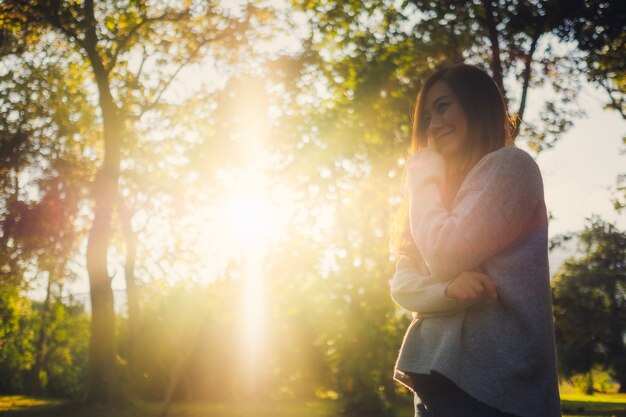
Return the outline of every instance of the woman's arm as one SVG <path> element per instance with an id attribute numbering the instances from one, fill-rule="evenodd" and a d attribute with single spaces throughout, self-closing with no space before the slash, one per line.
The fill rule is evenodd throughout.
<path id="1" fill-rule="evenodd" d="M 411 234 L 429 270 L 437 280 L 448 281 L 464 271 L 473 269 L 520 238 L 530 234 L 534 225 L 532 220 L 538 206 L 543 200 L 543 184 L 539 167 L 529 154 L 519 148 L 505 147 L 486 155 L 471 169 L 457 194 L 453 207 L 450 213 L 443 205 L 438 186 L 444 181 L 445 163 L 443 157 L 436 152 L 428 150 L 417 152 L 409 161 L 409 176 L 410 224 Z"/>
<path id="2" fill-rule="evenodd" d="M 409 311 L 413 312 L 413 317 L 419 317 L 424 318 L 454 314 L 468 308 L 475 303 L 478 299 L 462 302 L 457 299 L 445 295 L 445 290 L 452 280 L 446 281 L 437 280 L 430 275 L 422 273 L 409 257 L 401 254 L 396 263 L 396 268 L 393 277 L 388 281 L 391 289 L 391 298 L 400 306 Z"/>

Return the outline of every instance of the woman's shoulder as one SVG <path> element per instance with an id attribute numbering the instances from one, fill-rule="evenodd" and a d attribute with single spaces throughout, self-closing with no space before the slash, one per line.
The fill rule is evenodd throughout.
<path id="1" fill-rule="evenodd" d="M 474 171 L 481 176 L 486 175 L 492 175 L 522 178 L 529 180 L 537 180 L 541 181 L 541 174 L 539 166 L 533 157 L 526 151 L 520 148 L 513 146 L 506 146 L 486 154 L 477 162 L 470 172 Z"/>
<path id="2" fill-rule="evenodd" d="M 463 182 L 455 198 L 454 206 L 460 199 L 480 193 L 492 199 L 515 200 L 510 197 L 514 194 L 526 199 L 537 200 L 543 199 L 544 188 L 542 175 L 539 166 L 531 155 L 522 149 L 511 146 L 500 148 L 485 155 L 472 167 Z"/>
<path id="3" fill-rule="evenodd" d="M 500 148 L 485 155 L 485 161 L 490 161 L 490 163 L 503 164 L 509 164 L 520 165 L 528 167 L 534 167 L 538 168 L 538 165 L 533 157 L 526 151 L 515 146 L 506 146 Z"/>

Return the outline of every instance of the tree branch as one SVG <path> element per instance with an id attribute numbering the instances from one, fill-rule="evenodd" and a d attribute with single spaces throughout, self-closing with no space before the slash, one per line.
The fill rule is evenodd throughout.
<path id="1" fill-rule="evenodd" d="M 523 82 L 522 93 L 519 107 L 514 124 L 514 130 L 512 135 L 513 139 L 519 134 L 520 126 L 523 120 L 527 95 L 531 73 L 531 66 L 538 41 L 541 35 L 540 31 L 538 29 L 533 36 L 530 48 L 525 57 L 525 66 L 523 74 Z"/>
<path id="2" fill-rule="evenodd" d="M 617 101 L 613 95 L 613 91 L 609 84 L 609 77 L 605 68 L 603 72 L 604 78 L 600 79 L 600 83 L 602 87 L 606 90 L 609 97 L 611 101 L 611 107 L 615 109 L 622 117 L 622 118 L 626 120 L 626 114 L 624 111 L 623 100 Z"/>
<path id="3" fill-rule="evenodd" d="M 491 0 L 482 0 L 486 16 L 485 22 L 487 26 L 489 37 L 491 43 L 492 55 L 491 65 L 494 79 L 501 91 L 505 99 L 505 101 L 508 105 L 508 99 L 505 92 L 503 82 L 503 73 L 500 55 L 500 47 L 498 38 L 497 25 L 494 8 Z"/>
<path id="4" fill-rule="evenodd" d="M 222 33 L 210 39 L 206 39 L 198 44 L 198 45 L 189 55 L 178 67 L 171 75 L 157 94 L 155 99 L 150 103 L 143 107 L 140 114 L 134 117 L 141 117 L 141 115 L 157 106 L 162 96 L 176 77 L 180 71 L 194 59 L 198 54 L 202 47 L 212 42 L 217 41 L 226 37 L 226 33 Z"/>
<path id="5" fill-rule="evenodd" d="M 126 35 L 121 38 L 117 43 L 117 46 L 114 51 L 110 61 L 106 68 L 106 73 L 109 74 L 116 64 L 119 54 L 124 50 L 131 39 L 137 33 L 140 28 L 149 23 L 152 23 L 160 21 L 170 21 L 172 22 L 177 21 L 189 14 L 191 8 L 188 8 L 183 11 L 173 14 L 167 11 L 160 15 L 152 18 L 146 17 L 140 22 L 131 28 Z"/>

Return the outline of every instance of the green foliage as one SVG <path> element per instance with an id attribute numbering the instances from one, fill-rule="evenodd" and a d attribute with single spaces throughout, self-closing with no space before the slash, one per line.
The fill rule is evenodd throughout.
<path id="1" fill-rule="evenodd" d="M 583 58 L 586 65 L 586 75 L 589 80 L 607 92 L 609 100 L 605 105 L 607 109 L 616 111 L 625 119 L 626 117 L 626 34 L 624 22 L 626 18 L 626 8 L 621 1 L 579 0 L 571 2 L 562 2 L 569 12 L 564 23 L 558 27 L 558 35 L 565 40 L 577 42 L 577 46 L 584 54 Z"/>
<path id="2" fill-rule="evenodd" d="M 568 378 L 579 373 L 587 373 L 596 365 L 606 367 L 624 388 L 626 380 L 626 369 L 624 365 L 626 357 L 626 346 L 622 336 L 626 330 L 626 276 L 623 271 L 626 264 L 626 235 L 613 225 L 593 216 L 586 227 L 579 235 L 582 256 L 566 261 L 554 278 L 553 284 L 553 296 L 559 368 L 562 375 Z"/>
<path id="3" fill-rule="evenodd" d="M 89 322 L 82 305 L 64 304 L 58 301 L 52 304 L 47 316 L 45 331 L 48 341 L 44 348 L 45 364 L 41 376 L 45 392 L 53 396 L 77 398 L 82 390 L 84 369 L 86 362 Z M 42 319 L 41 304 L 33 302 L 18 294 L 16 287 L 0 284 L 0 391 L 4 394 L 22 392 L 25 388 L 26 378 L 35 361 L 35 346 L 37 335 L 41 327 Z"/>
<path id="4" fill-rule="evenodd" d="M 25 373 L 32 365 L 33 360 L 32 353 L 32 345 L 35 335 L 34 329 L 28 326 L 32 313 L 29 301 L 19 295 L 16 287 L 0 282 L 0 391 L 4 393 L 17 393 L 23 386 Z"/>
<path id="5" fill-rule="evenodd" d="M 522 1 L 513 3 L 500 1 L 482 2 L 453 1 L 437 2 L 416 0 L 401 2 L 370 2 L 294 1 L 295 6 L 306 12 L 312 27 L 309 48 L 318 56 L 320 69 L 329 85 L 337 119 L 356 121 L 352 131 L 369 142 L 369 137 L 384 138 L 385 142 L 408 140 L 406 133 L 396 131 L 407 122 L 410 106 L 425 75 L 441 65 L 463 61 L 489 69 L 508 101 L 511 114 L 521 121 L 520 134 L 537 151 L 552 146 L 585 112 L 576 102 L 583 76 L 602 84 L 611 83 L 613 93 L 612 102 L 624 104 L 616 95 L 625 92 L 619 81 L 625 70 L 617 64 L 603 72 L 594 68 L 602 67 L 602 59 L 624 62 L 619 56 L 624 50 L 622 41 L 624 13 L 619 1 L 602 2 L 601 16 L 597 16 L 598 2 Z M 556 99 L 546 100 L 536 121 L 524 116 L 530 87 L 552 86 Z M 567 50 L 557 44 L 559 39 L 567 40 L 578 39 L 583 46 L 579 49 Z M 596 23 L 604 29 L 602 36 L 594 37 Z M 371 135 L 373 122 L 379 123 L 381 130 Z M 586 59 L 587 69 L 581 66 Z M 484 9 L 489 3 L 492 10 Z"/>
<path id="6" fill-rule="evenodd" d="M 45 353 L 47 357 L 45 369 L 46 391 L 49 395 L 60 397 L 79 398 L 83 391 L 84 377 L 87 361 L 89 333 L 89 318 L 81 304 L 65 304 L 58 302 L 53 304 L 50 313 L 50 317 L 46 330 L 49 335 Z"/>
<path id="7" fill-rule="evenodd" d="M 576 388 L 579 392 L 584 393 L 589 391 L 605 393 L 614 392 L 614 381 L 611 376 L 610 373 L 596 368 L 594 368 L 588 372 L 572 375 L 571 380 L 572 386 Z M 593 386 L 589 386 L 590 382 Z"/>

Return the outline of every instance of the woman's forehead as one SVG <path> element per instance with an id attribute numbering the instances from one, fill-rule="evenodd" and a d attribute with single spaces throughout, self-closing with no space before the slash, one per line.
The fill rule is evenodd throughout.
<path id="1" fill-rule="evenodd" d="M 438 102 L 440 100 L 444 98 L 452 98 L 454 95 L 452 91 L 449 86 L 445 82 L 441 81 L 436 81 L 427 92 L 424 102 L 424 109 L 427 110 L 433 108 Z"/>

